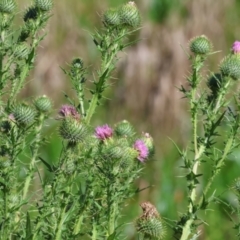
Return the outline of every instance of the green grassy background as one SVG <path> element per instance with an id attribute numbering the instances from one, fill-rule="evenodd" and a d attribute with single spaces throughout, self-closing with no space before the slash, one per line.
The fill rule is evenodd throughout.
<path id="1" fill-rule="evenodd" d="M 146 164 L 146 169 L 141 179 L 136 182 L 136 187 L 150 187 L 129 201 L 126 205 L 122 220 L 128 223 L 125 228 L 125 235 L 127 239 L 136 239 L 132 222 L 141 212 L 138 204 L 143 201 L 150 201 L 154 203 L 162 215 L 170 223 L 178 218 L 186 210 L 186 180 L 182 178 L 180 169 L 181 161 L 173 144 L 170 139 L 174 140 L 181 148 L 185 148 L 188 143 L 191 132 L 190 123 L 186 102 L 182 98 L 176 87 L 185 83 L 184 76 L 188 74 L 189 67 L 187 57 L 183 50 L 187 48 L 188 40 L 197 35 L 206 34 L 213 42 L 215 50 L 223 50 L 211 57 L 207 63 L 212 72 L 217 71 L 218 64 L 222 57 L 227 54 L 233 41 L 240 39 L 240 0 L 200 0 L 196 1 L 188 0 L 137 0 L 136 2 L 142 15 L 143 28 L 130 40 L 141 38 L 140 42 L 120 54 L 121 58 L 114 75 L 114 88 L 105 93 L 106 98 L 93 119 L 92 125 L 108 123 L 113 124 L 124 119 L 129 120 L 139 132 L 148 132 L 154 137 L 156 148 L 156 154 L 154 160 Z M 45 94 L 53 98 L 55 110 L 46 130 L 49 137 L 49 144 L 43 148 L 43 157 L 49 161 L 54 161 L 58 158 L 61 147 L 61 142 L 56 131 L 57 124 L 54 120 L 58 107 L 65 102 L 63 91 L 72 96 L 70 83 L 61 70 L 59 66 L 66 67 L 73 57 L 82 57 L 87 65 L 90 65 L 94 72 L 99 65 L 99 55 L 92 42 L 89 32 L 101 26 L 100 14 L 107 8 L 118 6 L 127 1 L 119 0 L 69 0 L 67 1 L 55 1 L 53 15 L 46 29 L 49 33 L 39 49 L 36 67 L 29 78 L 29 82 L 23 92 L 21 97 L 29 97 Z M 214 240 L 237 239 L 236 232 L 233 228 L 234 224 L 230 220 L 230 212 L 223 204 L 219 203 L 201 215 L 207 224 L 200 226 L 202 235 L 199 239 Z M 212 188 L 221 198 L 234 204 L 235 197 L 228 189 L 234 179 L 240 175 L 239 168 L 239 152 L 235 152 L 227 162 L 223 171 L 216 179 Z M 17 1 L 21 7 L 19 18 L 30 1 L 26 0 Z M 209 163 L 201 165 L 202 171 L 209 177 Z M 172 239 L 170 229 L 168 239 Z M 207 180 L 202 178 L 203 183 Z"/>

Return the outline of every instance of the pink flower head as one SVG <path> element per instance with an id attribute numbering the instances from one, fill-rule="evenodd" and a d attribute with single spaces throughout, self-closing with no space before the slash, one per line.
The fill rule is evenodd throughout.
<path id="1" fill-rule="evenodd" d="M 148 157 L 149 153 L 149 151 L 146 145 L 143 140 L 136 140 L 136 142 L 134 144 L 134 149 L 138 151 L 139 154 L 137 158 L 138 158 L 139 161 L 144 162 L 144 160 Z"/>
<path id="2" fill-rule="evenodd" d="M 95 131 L 95 135 L 98 139 L 103 140 L 107 139 L 111 137 L 112 137 L 113 133 L 113 129 L 111 128 L 106 124 L 105 125 L 96 127 Z"/>
<path id="3" fill-rule="evenodd" d="M 71 116 L 76 119 L 80 119 L 80 116 L 75 107 L 70 105 L 62 105 L 62 106 L 59 111 L 59 115 L 62 117 L 66 117 Z"/>
<path id="4" fill-rule="evenodd" d="M 235 54 L 239 54 L 240 52 L 240 41 L 235 41 L 232 46 L 232 52 Z"/>

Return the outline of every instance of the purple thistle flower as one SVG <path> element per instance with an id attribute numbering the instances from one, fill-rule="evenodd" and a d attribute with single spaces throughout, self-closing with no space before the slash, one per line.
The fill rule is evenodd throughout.
<path id="1" fill-rule="evenodd" d="M 138 151 L 139 154 L 137 158 L 138 158 L 139 161 L 144 162 L 144 160 L 148 157 L 149 153 L 149 151 L 146 145 L 143 140 L 136 140 L 136 143 L 135 141 L 133 148 L 134 146 L 134 149 Z"/>
<path id="2" fill-rule="evenodd" d="M 111 137 L 112 137 L 113 133 L 113 129 L 111 128 L 106 124 L 105 125 L 96 127 L 95 131 L 95 135 L 98 139 L 103 140 L 107 139 Z"/>
<path id="3" fill-rule="evenodd" d="M 71 116 L 76 119 L 80 119 L 80 116 L 75 107 L 70 105 L 62 105 L 62 106 L 59 111 L 59 115 L 62 117 L 66 117 Z"/>
<path id="4" fill-rule="evenodd" d="M 235 41 L 232 46 L 232 52 L 235 54 L 239 54 L 240 52 L 240 41 Z"/>

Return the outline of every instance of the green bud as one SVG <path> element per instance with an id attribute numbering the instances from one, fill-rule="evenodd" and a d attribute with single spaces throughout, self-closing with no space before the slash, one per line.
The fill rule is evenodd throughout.
<path id="1" fill-rule="evenodd" d="M 149 155 L 153 156 L 152 155 L 154 154 L 155 150 L 153 142 L 153 138 L 151 137 L 149 133 L 143 133 L 143 135 L 142 139 L 146 145 L 149 151 Z"/>
<path id="2" fill-rule="evenodd" d="M 116 135 L 121 137 L 122 136 L 133 136 L 135 134 L 133 126 L 128 122 L 128 121 L 124 120 L 123 121 L 118 123 L 115 127 L 115 131 Z"/>
<path id="3" fill-rule="evenodd" d="M 212 45 L 210 41 L 206 36 L 202 35 L 203 36 L 198 36 L 192 39 L 189 44 L 190 49 L 192 52 L 193 53 L 197 55 L 197 54 L 202 55 L 209 54 L 212 49 Z"/>
<path id="4" fill-rule="evenodd" d="M 8 201 L 9 199 L 9 205 L 10 209 L 12 207 L 14 207 L 18 204 L 19 204 L 20 199 L 20 195 L 18 194 L 12 194 L 10 195 Z"/>
<path id="5" fill-rule="evenodd" d="M 67 174 L 72 174 L 76 168 L 76 164 L 74 160 L 69 160 L 65 163 L 64 168 L 64 172 Z"/>
<path id="6" fill-rule="evenodd" d="M 24 125 L 28 125 L 34 122 L 34 120 L 36 113 L 32 108 L 27 105 L 23 104 L 19 104 L 21 105 L 18 105 L 14 108 L 12 113 L 13 113 L 14 118 L 17 123 Z"/>
<path id="7" fill-rule="evenodd" d="M 40 9 L 42 11 L 50 11 L 52 9 L 53 5 L 53 4 L 52 0 L 35 0 L 36 7 Z"/>
<path id="8" fill-rule="evenodd" d="M 133 148 L 129 147 L 122 149 L 124 150 L 122 155 L 123 155 L 121 159 L 120 160 L 120 164 L 119 162 L 120 169 L 122 169 L 124 171 L 128 169 L 132 169 L 131 168 L 135 162 L 134 159 L 136 159 L 138 155 L 138 151 L 137 153 Z"/>
<path id="9" fill-rule="evenodd" d="M 80 58 L 75 58 L 74 60 L 73 58 L 72 64 L 72 68 L 77 69 L 82 69 L 83 67 L 83 60 Z"/>
<path id="10" fill-rule="evenodd" d="M 64 139 L 74 143 L 79 142 L 84 142 L 88 135 L 88 130 L 87 126 L 86 126 L 75 119 L 70 117 L 66 117 L 62 122 L 61 127 L 60 125 L 59 132 L 60 134 Z"/>
<path id="11" fill-rule="evenodd" d="M 38 17 L 38 8 L 36 7 L 31 7 L 27 9 L 25 13 L 23 18 L 25 22 L 27 22 L 31 20 L 36 20 Z"/>
<path id="12" fill-rule="evenodd" d="M 17 45 L 15 49 L 14 50 L 14 56 L 19 59 L 24 59 L 28 56 L 29 52 L 29 49 L 27 45 L 28 44 L 22 43 L 18 45 Z"/>
<path id="13" fill-rule="evenodd" d="M 6 134 L 9 133 L 10 129 L 11 131 L 11 124 L 9 120 L 5 120 L 1 122 L 0 123 L 0 130 L 1 132 Z"/>
<path id="14" fill-rule="evenodd" d="M 44 95 L 40 97 L 39 97 L 34 100 L 34 105 L 38 111 L 43 112 L 49 112 L 52 108 L 52 103 L 50 99 Z"/>
<path id="15" fill-rule="evenodd" d="M 118 10 L 114 9 L 110 9 L 106 11 L 103 15 L 103 23 L 107 25 L 108 26 L 117 26 L 121 24 L 121 20 L 120 15 Z"/>
<path id="16" fill-rule="evenodd" d="M 136 225 L 137 232 L 144 236 L 144 239 L 151 239 L 160 240 L 164 239 L 164 238 L 166 234 L 166 229 L 161 219 L 162 218 L 144 218 L 142 217 L 138 219 L 137 218 Z"/>
<path id="17" fill-rule="evenodd" d="M 123 24 L 132 27 L 136 28 L 137 27 L 140 25 L 141 21 L 140 15 L 135 3 L 132 1 L 124 5 L 120 8 L 119 13 L 122 25 Z"/>
<path id="18" fill-rule="evenodd" d="M 222 74 L 224 76 L 232 78 L 233 80 L 237 80 L 240 79 L 240 56 L 237 54 L 232 54 L 227 56 L 221 61 L 220 66 L 220 71 Z"/>
<path id="19" fill-rule="evenodd" d="M 11 0 L 1 0 L 0 3 L 0 11 L 1 13 L 10 14 L 13 12 L 16 6 L 15 1 Z"/>
<path id="20" fill-rule="evenodd" d="M 123 154 L 122 148 L 117 146 L 107 146 L 106 150 L 105 148 L 103 153 L 107 158 L 112 159 L 120 159 L 122 156 L 122 152 Z"/>

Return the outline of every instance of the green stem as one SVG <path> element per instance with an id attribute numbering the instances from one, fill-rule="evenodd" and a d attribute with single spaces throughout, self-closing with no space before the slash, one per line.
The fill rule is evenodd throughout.
<path id="1" fill-rule="evenodd" d="M 204 143 L 199 146 L 199 150 L 197 147 L 197 118 L 194 118 L 198 115 L 194 114 L 196 115 L 193 115 L 193 119 L 192 124 L 193 122 L 194 142 L 195 153 L 194 160 L 194 164 L 192 170 L 195 175 L 197 175 L 200 163 L 199 159 L 205 151 L 206 147 L 206 144 L 211 136 L 207 136 L 204 141 Z M 188 213 L 190 218 L 189 219 L 185 224 L 182 231 L 182 235 L 180 240 L 187 240 L 189 236 L 191 233 L 191 226 L 194 221 L 193 215 L 193 207 L 195 203 L 196 199 L 196 186 L 194 186 L 191 192 L 190 197 L 190 202 L 188 206 Z M 210 120 L 214 121 L 217 117 L 217 113 L 219 109 L 222 105 L 223 98 L 227 88 L 229 87 L 230 83 L 231 82 L 227 81 L 223 88 L 223 90 L 219 95 L 216 101 L 215 108 L 214 106 L 213 113 L 213 119 Z M 224 153 L 221 159 L 218 163 L 216 167 L 216 169 L 221 166 L 228 153 L 231 148 L 233 140 L 232 138 L 229 138 L 224 150 Z M 202 202 L 204 197 L 208 191 L 218 171 L 215 171 L 213 175 L 210 178 L 202 196 L 199 202 Z M 192 101 L 193 101 L 195 96 L 191 95 L 191 106 L 193 106 Z M 194 89 L 192 92 L 195 93 Z"/>
<path id="2" fill-rule="evenodd" d="M 39 119 L 39 123 L 35 128 L 36 137 L 35 135 L 35 141 L 33 145 L 33 153 L 30 164 L 29 165 L 29 173 L 27 177 L 26 178 L 23 190 L 23 199 L 25 199 L 27 195 L 31 181 L 35 172 L 34 171 L 36 160 L 38 155 L 38 151 L 40 146 L 41 134 L 41 130 L 43 125 L 44 119 L 44 114 L 40 114 Z"/>
<path id="3" fill-rule="evenodd" d="M 114 69 L 111 65 L 117 54 L 119 50 L 119 43 L 124 36 L 125 36 L 127 31 L 123 30 L 119 33 L 120 35 L 116 37 L 115 38 L 115 39 L 111 45 L 108 47 L 111 49 L 104 49 L 102 57 L 102 61 L 103 61 L 100 73 L 100 77 L 98 82 L 96 84 L 96 89 L 89 106 L 87 113 L 86 119 L 86 123 L 89 124 L 92 117 L 98 104 L 103 92 L 105 83 L 108 77 L 109 77 L 109 73 Z"/>
<path id="4" fill-rule="evenodd" d="M 65 218 L 65 212 L 66 208 L 65 206 L 62 210 L 60 217 L 60 220 L 57 227 L 57 233 L 55 239 L 56 240 L 60 240 L 62 239 L 61 234 L 62 236 L 62 230 Z"/>
<path id="5" fill-rule="evenodd" d="M 88 111 L 87 110 L 86 123 L 89 124 L 92 117 L 98 104 L 100 98 L 103 92 L 103 87 L 109 75 L 110 71 L 111 71 L 110 66 L 111 65 L 114 58 L 116 54 L 116 52 L 115 52 L 113 53 L 112 53 L 110 58 L 109 60 L 105 65 L 101 71 L 101 75 L 99 79 L 99 80 L 96 85 L 96 89 L 94 94 L 91 100 Z"/>
<path id="6" fill-rule="evenodd" d="M 92 240 L 97 240 L 97 227 L 95 223 L 96 222 L 93 222 L 92 235 Z"/>
<path id="7" fill-rule="evenodd" d="M 77 222 L 76 223 L 74 227 L 74 232 L 73 230 L 74 235 L 76 235 L 80 232 L 82 225 L 82 224 L 84 217 L 83 215 L 80 215 Z"/>
<path id="8" fill-rule="evenodd" d="M 113 203 L 110 209 L 110 215 L 108 225 L 108 236 L 109 236 L 114 233 L 115 229 L 115 220 L 116 216 L 115 218 L 116 214 L 116 205 L 117 204 Z"/>

